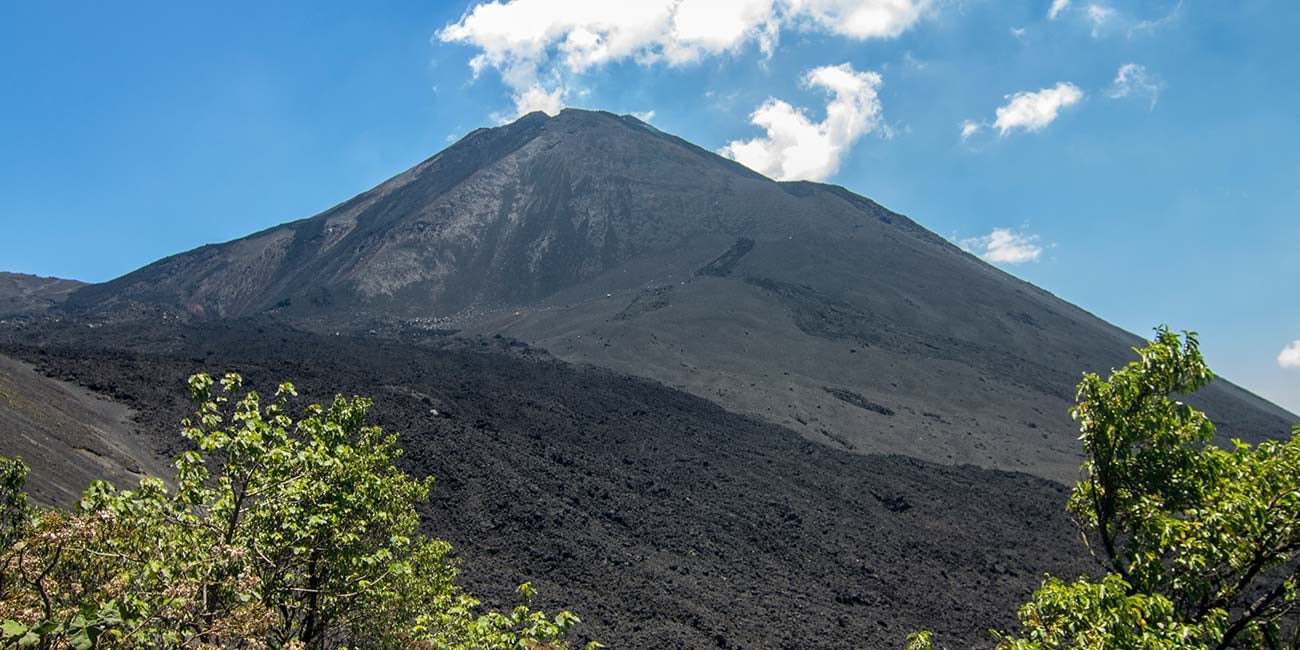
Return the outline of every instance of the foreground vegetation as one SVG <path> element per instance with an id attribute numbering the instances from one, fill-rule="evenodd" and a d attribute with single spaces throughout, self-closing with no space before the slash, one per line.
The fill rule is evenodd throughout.
<path id="1" fill-rule="evenodd" d="M 200 373 L 189 380 L 199 411 L 182 426 L 194 448 L 176 459 L 176 474 L 170 485 L 158 478 L 144 478 L 135 490 L 119 490 L 105 482 L 94 482 L 72 510 L 32 508 L 22 488 L 27 470 L 17 458 L 0 463 L 0 645 L 45 648 L 186 647 L 309 648 L 367 647 L 562 649 L 577 617 L 564 611 L 551 618 L 529 608 L 532 591 L 527 583 L 519 588 L 520 604 L 508 613 L 479 613 L 479 603 L 454 583 L 457 572 L 447 542 L 418 535 L 416 505 L 425 499 L 433 479 L 412 480 L 392 464 L 399 454 L 395 435 L 364 423 L 371 401 L 338 397 L 327 407 L 312 404 L 296 422 L 287 412 L 295 387 L 283 383 L 269 405 L 254 392 L 242 393 L 240 376 L 228 375 L 218 382 Z"/>
<path id="2" fill-rule="evenodd" d="M 1104 380 L 1094 374 L 1085 374 L 1072 415 L 1080 423 L 1081 439 L 1089 458 L 1066 506 L 1075 517 L 1102 568 L 1100 577 L 1081 577 L 1069 583 L 1050 576 L 1018 613 L 1022 628 L 1018 634 L 995 633 L 999 649 L 1022 650 L 1045 648 L 1122 649 L 1300 648 L 1300 425 L 1290 441 L 1269 441 L 1253 447 L 1236 440 L 1229 450 L 1210 445 L 1216 429 L 1204 414 L 1172 398 L 1194 392 L 1213 379 L 1192 332 L 1179 336 L 1161 327 L 1154 342 L 1138 351 L 1139 359 Z M 932 647 L 929 633 L 917 633 L 910 638 L 909 650 L 924 650 Z"/>

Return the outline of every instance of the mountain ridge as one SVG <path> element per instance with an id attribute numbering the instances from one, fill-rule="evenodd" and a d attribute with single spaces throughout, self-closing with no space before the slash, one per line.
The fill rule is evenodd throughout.
<path id="1" fill-rule="evenodd" d="M 0 317 L 38 314 L 62 304 L 72 292 L 87 285 L 81 281 L 66 279 L 0 271 Z"/>

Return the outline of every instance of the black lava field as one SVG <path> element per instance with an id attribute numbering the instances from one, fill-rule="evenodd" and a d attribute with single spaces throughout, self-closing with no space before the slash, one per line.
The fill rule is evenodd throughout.
<path id="1" fill-rule="evenodd" d="M 962 466 L 942 466 L 900 456 L 850 454 L 805 440 L 791 430 L 725 411 L 711 402 L 652 382 L 564 362 L 508 339 L 399 341 L 309 334 L 266 322 L 235 321 L 204 325 L 52 325 L 0 333 L 0 353 L 28 361 L 50 376 L 102 392 L 135 409 L 139 443 L 164 456 L 181 449 L 177 423 L 188 411 L 183 382 L 191 372 L 236 370 L 265 392 L 281 380 L 294 380 L 306 399 L 323 400 L 340 391 L 374 397 L 373 421 L 400 433 L 407 472 L 438 478 L 426 512 L 427 532 L 451 540 L 464 562 L 463 582 L 493 605 L 509 605 L 514 586 L 531 579 L 546 609 L 571 608 L 585 620 L 579 632 L 615 648 L 835 648 L 900 647 L 907 632 L 929 627 L 955 648 L 990 645 L 989 626 L 1009 626 L 1015 609 L 1047 573 L 1076 576 L 1091 566 L 1063 509 L 1066 487 L 1034 476 Z"/>

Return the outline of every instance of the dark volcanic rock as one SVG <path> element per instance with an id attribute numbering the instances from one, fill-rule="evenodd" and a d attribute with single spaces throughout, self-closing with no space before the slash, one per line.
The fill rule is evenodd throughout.
<path id="1" fill-rule="evenodd" d="M 724 253 L 696 271 L 696 275 L 705 275 L 717 277 L 725 277 L 730 276 L 743 257 L 754 248 L 754 240 L 746 238 L 739 238 L 735 244 Z"/>
<path id="2" fill-rule="evenodd" d="M 856 393 L 839 388 L 823 387 L 823 389 L 834 397 L 840 400 L 866 410 L 878 413 L 882 415 L 891 416 L 895 415 L 895 411 L 883 405 L 871 401 Z"/>

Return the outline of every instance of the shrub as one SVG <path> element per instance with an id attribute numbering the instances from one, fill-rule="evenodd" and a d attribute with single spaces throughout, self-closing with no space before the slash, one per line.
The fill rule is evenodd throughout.
<path id="1" fill-rule="evenodd" d="M 182 428 L 194 448 L 178 457 L 171 486 L 154 477 L 143 479 L 135 490 L 119 490 L 107 482 L 94 482 L 74 509 L 29 511 L 21 488 L 26 469 L 17 461 L 0 462 L 0 531 L 7 550 L 0 554 L 0 640 L 6 645 L 83 648 L 144 646 L 281 648 L 390 647 L 451 648 L 561 648 L 576 617 L 565 611 L 551 619 L 530 608 L 531 586 L 520 586 L 521 603 L 509 613 L 478 613 L 479 603 L 455 584 L 457 569 L 447 542 L 418 535 L 417 505 L 426 498 L 433 479 L 414 480 L 395 467 L 397 436 L 365 423 L 370 400 L 337 397 L 329 406 L 311 405 L 297 421 L 286 413 L 295 387 L 282 383 L 269 405 L 252 390 L 239 396 L 241 377 L 230 373 L 218 382 L 201 373 L 188 382 L 199 410 Z"/>

